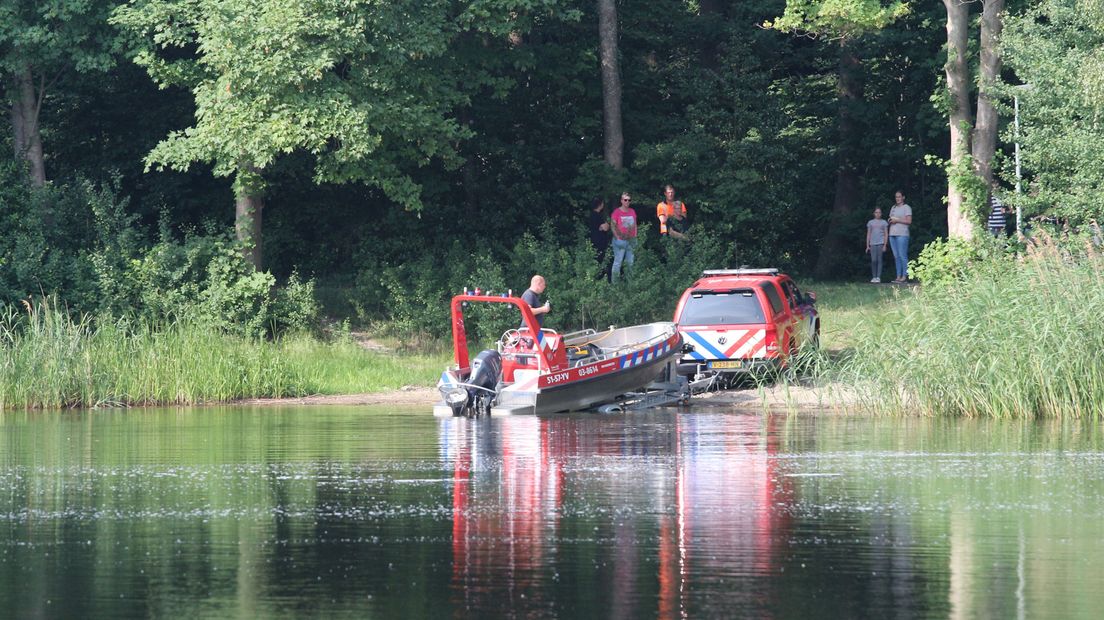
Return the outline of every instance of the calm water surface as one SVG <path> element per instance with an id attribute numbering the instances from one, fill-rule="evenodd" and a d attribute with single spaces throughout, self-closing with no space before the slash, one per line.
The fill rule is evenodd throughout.
<path id="1" fill-rule="evenodd" d="M 1104 607 L 1104 430 L 1099 423 L 1012 422 L 851 418 L 825 414 L 766 415 L 715 410 L 483 420 L 435 419 L 427 411 L 360 408 L 226 409 L 0 414 L 0 615 L 7 617 L 263 617 L 302 615 L 336 617 L 757 617 L 1098 617 Z"/>

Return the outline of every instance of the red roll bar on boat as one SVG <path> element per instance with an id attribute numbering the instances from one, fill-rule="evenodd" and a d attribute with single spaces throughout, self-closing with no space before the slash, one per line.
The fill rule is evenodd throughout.
<path id="1" fill-rule="evenodd" d="M 528 303 L 519 297 L 463 294 L 452 297 L 451 307 L 454 353 L 456 363 L 459 369 L 468 369 L 470 365 L 466 334 L 463 318 L 463 303 L 468 302 L 479 302 L 511 304 L 517 306 L 521 313 L 523 322 L 533 335 L 539 353 L 537 357 L 539 365 L 546 369 L 553 365 L 550 351 L 539 344 L 544 337 L 539 324 Z"/>

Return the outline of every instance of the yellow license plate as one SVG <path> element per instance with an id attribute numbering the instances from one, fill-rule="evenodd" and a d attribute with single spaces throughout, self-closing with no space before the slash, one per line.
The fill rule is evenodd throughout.
<path id="1" fill-rule="evenodd" d="M 723 369 L 742 368 L 743 363 L 740 359 L 735 361 L 717 361 L 708 363 L 711 369 Z"/>

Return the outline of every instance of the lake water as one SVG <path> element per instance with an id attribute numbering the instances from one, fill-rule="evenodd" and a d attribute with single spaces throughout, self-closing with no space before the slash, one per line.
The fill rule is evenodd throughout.
<path id="1" fill-rule="evenodd" d="M 1104 430 L 1100 422 L 1011 422 L 841 417 L 835 414 L 754 414 L 709 410 L 482 420 L 436 419 L 426 409 L 318 408 L 224 408 L 0 414 L 0 609 L 5 617 L 486 617 L 494 615 L 571 618 L 846 617 L 1096 618 L 1104 607 Z"/>

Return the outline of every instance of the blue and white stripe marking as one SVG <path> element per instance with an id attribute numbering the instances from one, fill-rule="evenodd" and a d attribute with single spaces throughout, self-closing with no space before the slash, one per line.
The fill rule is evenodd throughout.
<path id="1" fill-rule="evenodd" d="M 619 357 L 619 368 L 626 368 L 642 364 L 653 360 L 670 351 L 670 345 L 668 341 L 664 342 L 630 354 Z"/>
<path id="2" fill-rule="evenodd" d="M 718 349 L 710 342 L 703 338 L 698 332 L 683 332 L 684 336 L 689 336 L 695 346 L 695 350 L 689 352 L 688 357 L 694 360 L 705 360 L 707 357 L 698 351 L 696 347 L 700 347 L 709 353 L 713 359 L 727 359 L 727 356 Z"/>

